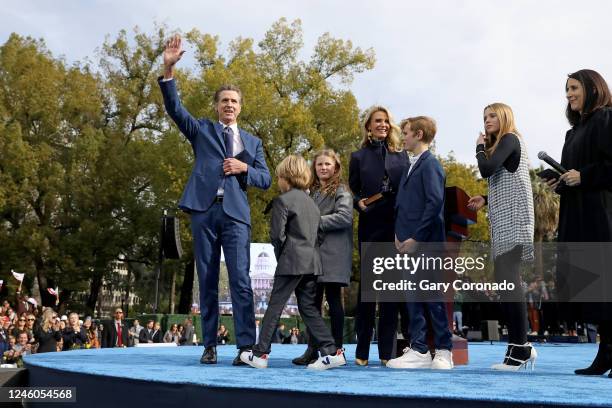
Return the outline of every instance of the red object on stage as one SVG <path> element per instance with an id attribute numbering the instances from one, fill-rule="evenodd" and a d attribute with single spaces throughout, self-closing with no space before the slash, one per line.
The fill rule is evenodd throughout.
<path id="1" fill-rule="evenodd" d="M 466 192 L 460 188 L 455 186 L 446 188 L 445 213 L 445 219 L 448 242 L 460 242 L 466 239 L 468 235 L 468 226 L 477 223 L 477 212 L 468 209 L 467 205 L 470 198 Z"/>
<path id="2" fill-rule="evenodd" d="M 446 234 L 447 242 L 463 242 L 469 235 L 469 225 L 477 223 L 477 212 L 470 210 L 467 206 L 470 197 L 465 191 L 458 187 L 446 187 L 445 214 Z M 464 365 L 468 363 L 468 344 L 466 339 L 453 335 L 453 363 L 456 365 Z M 454 292 L 448 293 L 447 303 L 447 314 L 449 323 L 449 327 L 452 332 L 453 326 Z M 449 253 L 449 256 L 454 257 L 458 256 L 458 253 Z M 457 245 L 456 250 L 458 252 L 459 248 Z"/>

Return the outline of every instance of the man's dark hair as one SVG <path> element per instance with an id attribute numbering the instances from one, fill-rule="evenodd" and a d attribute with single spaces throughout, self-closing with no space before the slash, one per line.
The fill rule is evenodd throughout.
<path id="1" fill-rule="evenodd" d="M 241 91 L 240 88 L 235 85 L 231 84 L 225 84 L 221 86 L 215 91 L 214 98 L 214 103 L 218 103 L 221 92 L 226 91 L 234 91 L 238 93 L 240 100 L 241 101 L 239 101 L 242 106 L 243 102 L 243 96 Z"/>
<path id="2" fill-rule="evenodd" d="M 568 75 L 568 79 L 571 78 L 580 82 L 583 88 L 584 96 L 584 104 L 581 112 L 573 111 L 568 101 L 566 109 L 566 116 L 570 124 L 574 126 L 583 121 L 589 118 L 592 113 L 603 107 L 608 107 L 612 106 L 612 95 L 606 82 L 602 76 L 596 71 L 588 69 L 583 69 Z M 567 89 L 567 80 L 566 87 Z"/>

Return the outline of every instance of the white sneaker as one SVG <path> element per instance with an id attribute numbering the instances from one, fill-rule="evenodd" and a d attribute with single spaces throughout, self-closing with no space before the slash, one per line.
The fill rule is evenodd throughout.
<path id="1" fill-rule="evenodd" d="M 320 356 L 315 362 L 308 365 L 306 369 L 321 370 L 326 370 L 332 368 L 338 367 L 346 364 L 346 360 L 342 349 L 338 349 L 335 355 Z"/>
<path id="2" fill-rule="evenodd" d="M 449 370 L 453 368 L 452 352 L 449 350 L 443 350 L 445 349 L 439 350 L 435 350 L 435 355 L 431 364 L 431 369 L 445 370 Z"/>
<path id="3" fill-rule="evenodd" d="M 254 368 L 263 369 L 268 367 L 268 356 L 269 355 L 265 354 L 260 357 L 255 356 L 252 351 L 243 351 L 240 355 L 240 360 L 246 364 Z"/>
<path id="4" fill-rule="evenodd" d="M 403 350 L 403 355 L 394 359 L 389 360 L 386 365 L 386 366 L 390 368 L 401 369 L 427 369 L 431 368 L 432 362 L 431 355 L 429 351 L 425 353 L 421 353 L 408 347 Z"/>

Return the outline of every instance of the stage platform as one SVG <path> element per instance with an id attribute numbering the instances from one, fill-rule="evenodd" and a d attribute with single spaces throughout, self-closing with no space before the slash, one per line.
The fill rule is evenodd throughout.
<path id="1" fill-rule="evenodd" d="M 291 365 L 291 359 L 301 354 L 305 345 L 274 345 L 270 357 L 270 367 L 264 371 L 246 367 L 234 367 L 230 364 L 236 353 L 235 346 L 218 346 L 219 364 L 202 366 L 199 362 L 203 347 L 147 348 L 84 350 L 26 356 L 30 386 L 77 386 L 77 403 L 65 406 L 119 408 L 130 404 L 134 406 L 235 407 L 283 406 L 292 408 L 309 407 L 393 407 L 397 406 L 424 407 L 612 406 L 612 379 L 607 377 L 581 377 L 573 374 L 574 369 L 588 365 L 596 353 L 596 344 L 537 345 L 538 357 L 535 370 L 516 373 L 492 372 L 489 365 L 502 361 L 505 344 L 469 343 L 470 363 L 450 371 L 418 370 L 393 370 L 379 365 L 376 346 L 372 344 L 370 366 L 360 367 L 354 365 L 354 345 L 347 345 L 348 366 L 321 372 L 313 371 Z"/>

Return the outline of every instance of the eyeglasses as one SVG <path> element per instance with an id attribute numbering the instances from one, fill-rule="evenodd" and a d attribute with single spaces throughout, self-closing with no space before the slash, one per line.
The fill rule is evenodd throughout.
<path id="1" fill-rule="evenodd" d="M 35 319 L 33 318 L 29 318 L 26 320 L 31 321 L 35 321 Z"/>

